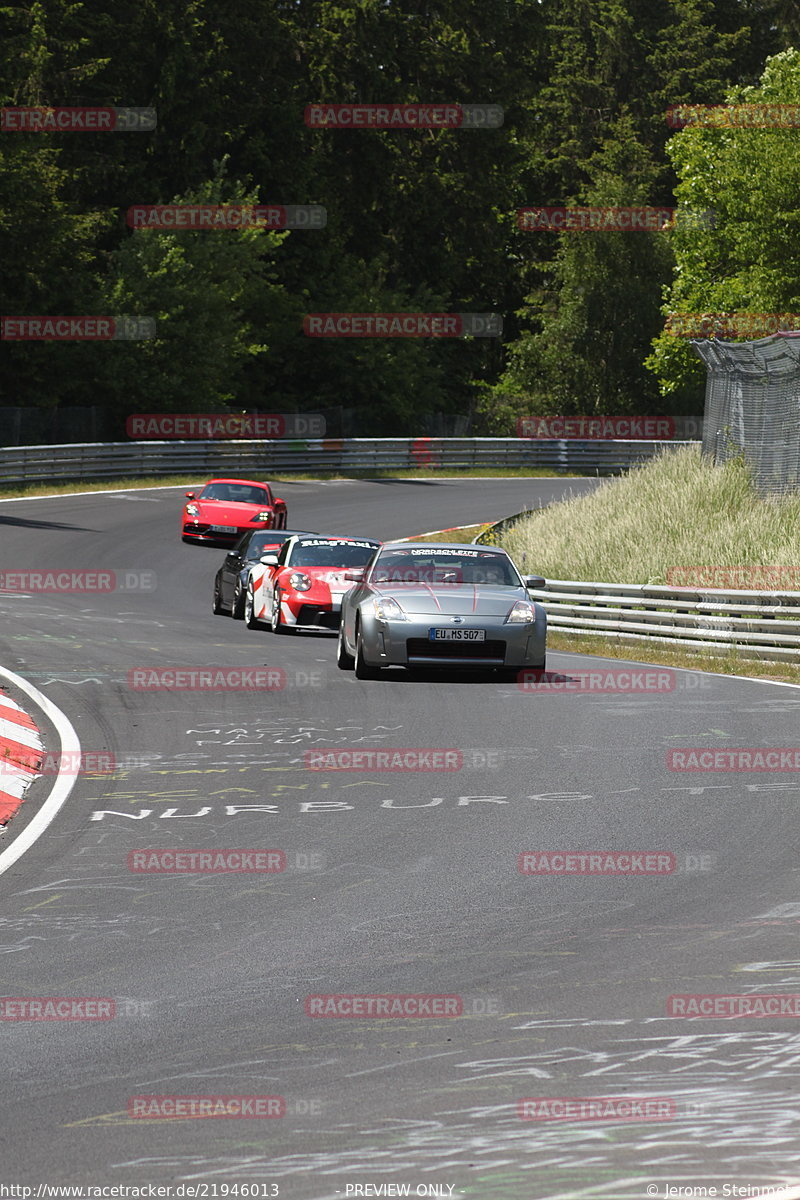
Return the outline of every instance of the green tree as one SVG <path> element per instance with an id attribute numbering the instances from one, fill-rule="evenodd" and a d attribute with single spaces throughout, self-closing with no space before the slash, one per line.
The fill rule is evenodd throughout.
<path id="1" fill-rule="evenodd" d="M 688 207 L 715 210 L 716 222 L 714 229 L 675 232 L 676 263 L 673 281 L 665 291 L 664 313 L 800 313 L 800 149 L 796 127 L 755 129 L 687 127 L 673 136 L 668 150 L 679 179 L 676 195 Z M 647 364 L 658 378 L 663 395 L 701 397 L 706 372 L 688 341 L 662 332 L 656 339 Z M 769 59 L 758 86 L 730 89 L 728 104 L 783 103 L 800 105 L 800 51 L 788 50 Z"/>
<path id="2" fill-rule="evenodd" d="M 532 104 L 538 131 L 524 174 L 529 205 L 672 205 L 672 174 L 663 151 L 669 134 L 666 109 L 699 93 L 718 99 L 748 38 L 746 27 L 722 33 L 717 29 L 710 0 L 684 0 L 660 7 L 641 0 L 549 0 L 543 6 L 548 24 L 545 50 L 547 81 Z M 526 301 L 519 314 L 525 329 L 509 349 L 507 367 L 494 388 L 486 390 L 482 403 L 484 426 L 498 432 L 509 429 L 510 418 L 529 412 L 654 412 L 658 393 L 642 363 L 659 324 L 658 305 L 672 263 L 667 235 L 646 233 L 520 234 L 528 254 L 520 275 L 526 286 Z"/>
<path id="3" fill-rule="evenodd" d="M 215 411 L 231 403 L 242 406 L 247 363 L 269 352 L 271 324 L 283 322 L 292 306 L 276 276 L 274 261 L 287 233 L 252 227 L 244 229 L 170 232 L 147 228 L 134 231 L 110 256 L 104 287 L 106 312 L 156 318 L 156 339 L 95 346 L 95 363 L 98 382 L 109 406 L 121 414 L 138 411 Z M 174 203 L 257 205 L 259 197 L 242 183 L 225 179 L 225 162 L 216 165 L 215 177 L 190 195 L 175 198 Z"/>

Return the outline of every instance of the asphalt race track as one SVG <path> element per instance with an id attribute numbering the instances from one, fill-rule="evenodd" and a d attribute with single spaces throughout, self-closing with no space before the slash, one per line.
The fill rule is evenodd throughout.
<path id="1" fill-rule="evenodd" d="M 800 784 L 790 772 L 673 772 L 666 767 L 669 748 L 790 747 L 797 743 L 800 690 L 678 671 L 671 687 L 644 694 L 525 692 L 487 676 L 397 674 L 369 683 L 337 670 L 332 637 L 276 636 L 211 613 L 212 580 L 223 550 L 182 545 L 177 524 L 183 488 L 0 503 L 3 569 L 105 568 L 156 589 L 60 595 L 0 593 L 0 663 L 40 688 L 72 721 L 85 752 L 111 752 L 117 771 L 81 777 L 47 832 L 0 879 L 0 997 L 113 997 L 113 1020 L 0 1021 L 0 1155 L 3 1183 L 27 1185 L 172 1185 L 172 1196 L 276 1195 L 291 1200 L 407 1194 L 520 1200 L 668 1196 L 667 1187 L 763 1187 L 800 1179 L 800 1023 L 792 1016 L 670 1016 L 670 995 L 786 994 L 798 991 L 800 906 L 797 823 Z M 589 479 L 281 484 L 291 527 L 391 538 L 500 516 L 595 484 Z M 141 873 L 128 868 L 129 853 L 143 848 L 280 850 L 287 869 L 271 873 Z M 451 772 L 325 772 L 306 769 L 305 751 L 323 749 L 458 748 L 464 766 Z M 520 852 L 655 852 L 674 855 L 675 871 L 658 875 L 526 875 L 517 868 Z M 284 686 L 271 691 L 150 690 L 128 686 L 133 667 L 279 668 Z M 307 996 L 458 996 L 456 1016 L 323 1018 L 306 1015 Z M 282 1096 L 280 1118 L 165 1118 L 165 1108 L 135 1108 L 133 1097 Z M 633 1101 L 632 1119 L 568 1119 L 521 1118 L 520 1099 L 607 1098 Z M 1 856 L 46 797 L 53 780 L 38 781 L 0 844 Z M 548 668 L 568 674 L 598 661 L 550 651 Z"/>

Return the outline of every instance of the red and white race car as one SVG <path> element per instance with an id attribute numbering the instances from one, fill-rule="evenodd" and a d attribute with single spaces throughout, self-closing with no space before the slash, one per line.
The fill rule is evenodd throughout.
<path id="1" fill-rule="evenodd" d="M 298 535 L 286 542 L 277 554 L 265 554 L 250 570 L 245 599 L 244 616 L 247 627 L 253 629 L 266 622 L 276 634 L 298 628 L 335 631 L 339 625 L 342 597 L 354 584 L 355 580 L 347 577 L 354 572 L 361 573 L 381 545 L 378 541 L 363 538 Z"/>
<path id="2" fill-rule="evenodd" d="M 220 478 L 209 480 L 198 496 L 193 492 L 186 492 L 188 503 L 184 506 L 181 525 L 183 542 L 212 542 L 216 544 L 233 544 L 246 532 L 254 529 L 285 528 L 287 523 L 287 505 L 281 498 L 274 496 L 269 484 L 249 480 Z"/>

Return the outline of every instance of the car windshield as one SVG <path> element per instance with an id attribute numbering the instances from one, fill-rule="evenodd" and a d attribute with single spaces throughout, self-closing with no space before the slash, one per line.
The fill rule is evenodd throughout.
<path id="1" fill-rule="evenodd" d="M 371 575 L 371 583 L 398 583 L 442 585 L 483 585 L 507 587 L 521 587 L 520 580 L 510 561 L 505 555 L 477 550 L 415 550 L 400 549 L 385 551 L 377 557 Z"/>
<path id="2" fill-rule="evenodd" d="M 284 531 L 270 530 L 253 534 L 246 548 L 247 559 L 257 559 L 263 554 L 273 552 L 277 553 L 280 548 L 292 534 Z"/>
<path id="3" fill-rule="evenodd" d="M 297 542 L 291 551 L 287 560 L 293 567 L 304 566 L 318 566 L 352 568 L 365 566 L 377 548 L 377 543 L 347 541 L 332 539 L 304 539 Z"/>
<path id="4" fill-rule="evenodd" d="M 270 503 L 269 494 L 265 488 L 247 484 L 227 483 L 214 483 L 206 486 L 201 493 L 199 499 L 203 501 L 213 500 L 234 503 L 240 503 L 257 505 Z"/>

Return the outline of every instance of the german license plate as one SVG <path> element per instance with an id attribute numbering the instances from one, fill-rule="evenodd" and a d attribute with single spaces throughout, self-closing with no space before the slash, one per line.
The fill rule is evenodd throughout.
<path id="1" fill-rule="evenodd" d="M 234 527 L 222 525 L 211 525 L 209 529 L 213 532 L 228 533 L 233 534 L 238 532 L 238 527 Z"/>
<path id="2" fill-rule="evenodd" d="M 434 641 L 447 641 L 476 642 L 485 640 L 485 630 L 481 629 L 445 628 L 431 628 L 429 631 L 429 640 Z"/>

